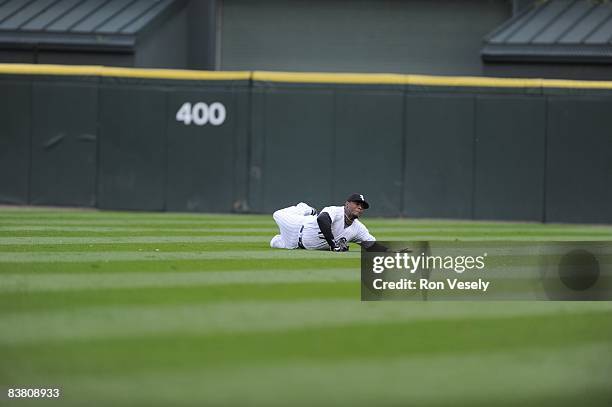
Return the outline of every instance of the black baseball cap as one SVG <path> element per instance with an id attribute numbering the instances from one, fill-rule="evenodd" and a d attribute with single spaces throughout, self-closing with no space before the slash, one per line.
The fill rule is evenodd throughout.
<path id="1" fill-rule="evenodd" d="M 363 208 L 368 210 L 369 206 L 369 205 L 365 198 L 363 194 L 352 193 L 346 200 L 346 201 L 351 202 L 359 202 L 363 204 Z"/>

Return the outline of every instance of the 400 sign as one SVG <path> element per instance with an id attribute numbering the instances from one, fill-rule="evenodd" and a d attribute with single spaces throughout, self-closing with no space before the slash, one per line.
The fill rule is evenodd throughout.
<path id="1" fill-rule="evenodd" d="M 185 102 L 179 109 L 176 114 L 176 120 L 182 122 L 186 125 L 190 125 L 192 123 L 199 126 L 205 125 L 209 123 L 214 126 L 219 126 L 226 120 L 226 111 L 225 107 L 222 103 L 216 102 L 212 103 L 209 105 L 203 102 L 198 102 L 193 104 L 189 102 Z"/>

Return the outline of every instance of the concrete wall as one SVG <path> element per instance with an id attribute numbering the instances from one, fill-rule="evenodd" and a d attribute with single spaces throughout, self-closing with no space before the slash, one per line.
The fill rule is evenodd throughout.
<path id="1" fill-rule="evenodd" d="M 217 36 L 219 45 L 217 67 L 222 70 L 267 70 L 290 71 L 415 73 L 453 75 L 481 75 L 483 66 L 480 56 L 482 38 L 512 16 L 512 3 L 506 0 L 367 0 L 357 1 L 335 0 L 266 0 L 254 2 L 247 0 L 224 0 L 218 2 L 219 11 Z"/>

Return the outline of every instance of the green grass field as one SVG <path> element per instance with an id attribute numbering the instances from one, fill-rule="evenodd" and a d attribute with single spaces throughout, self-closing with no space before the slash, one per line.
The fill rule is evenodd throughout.
<path id="1" fill-rule="evenodd" d="M 364 405 L 471 406 L 612 405 L 612 302 L 360 302 L 358 250 L 341 253 L 272 250 L 267 243 L 277 230 L 271 216 L 132 213 L 14 208 L 0 208 L 0 405 L 266 405 Z M 573 226 L 508 223 L 421 221 L 365 218 L 368 228 L 380 240 L 490 239 L 525 240 L 612 240 L 612 227 Z M 61 387 L 62 401 L 6 400 L 7 387 Z"/>

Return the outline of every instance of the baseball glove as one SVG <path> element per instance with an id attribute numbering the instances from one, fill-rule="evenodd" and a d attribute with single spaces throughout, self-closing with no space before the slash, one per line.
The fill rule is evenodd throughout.
<path id="1" fill-rule="evenodd" d="M 349 250 L 349 247 L 346 238 L 343 237 L 336 240 L 335 241 L 335 246 L 332 250 L 336 252 L 345 252 Z"/>

